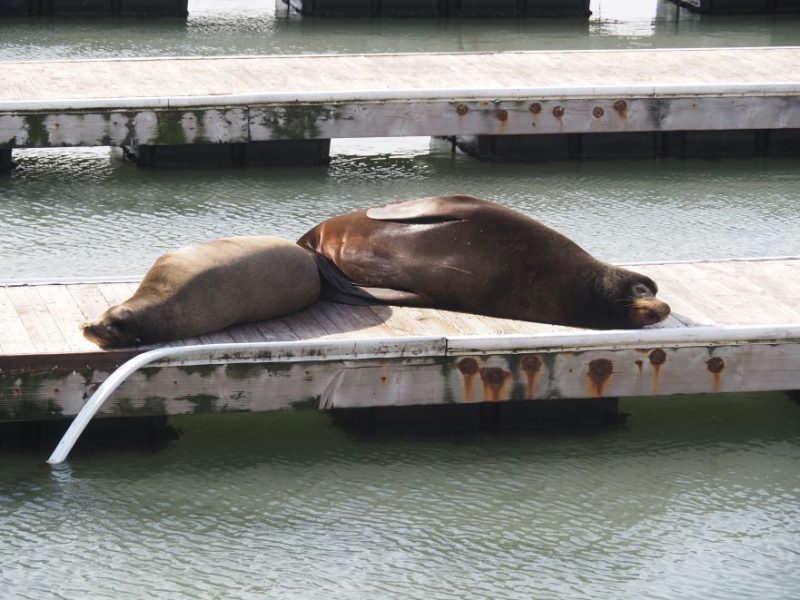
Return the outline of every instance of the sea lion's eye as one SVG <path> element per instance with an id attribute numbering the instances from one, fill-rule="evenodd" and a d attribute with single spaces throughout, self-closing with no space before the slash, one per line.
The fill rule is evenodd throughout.
<path id="1" fill-rule="evenodd" d="M 652 290 L 646 285 L 642 283 L 638 283 L 633 286 L 632 290 L 635 297 L 652 296 L 653 294 Z"/>

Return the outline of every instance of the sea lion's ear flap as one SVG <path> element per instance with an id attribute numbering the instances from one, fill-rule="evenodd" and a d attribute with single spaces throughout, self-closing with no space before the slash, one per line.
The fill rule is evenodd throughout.
<path id="1" fill-rule="evenodd" d="M 430 223 L 435 222 L 460 221 L 465 217 L 465 208 L 481 202 L 480 200 L 467 196 L 443 196 L 422 198 L 368 209 L 366 214 L 370 219 L 389 221 Z"/>

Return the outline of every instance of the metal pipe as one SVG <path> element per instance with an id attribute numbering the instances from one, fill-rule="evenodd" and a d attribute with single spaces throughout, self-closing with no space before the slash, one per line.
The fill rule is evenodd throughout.
<path id="1" fill-rule="evenodd" d="M 479 355 L 526 352 L 556 352 L 576 350 L 671 346 L 676 347 L 800 343 L 800 325 L 766 326 L 663 328 L 631 330 L 596 331 L 561 334 L 526 335 L 431 337 L 343 340 L 313 343 L 303 342 L 265 342 L 199 345 L 161 348 L 145 352 L 129 360 L 111 374 L 79 412 L 47 461 L 51 466 L 63 462 L 92 418 L 111 394 L 137 370 L 154 362 L 160 366 L 257 362 L 293 362 L 299 359 L 321 361 L 381 358 Z"/>
<path id="2" fill-rule="evenodd" d="M 197 345 L 154 349 L 135 356 L 119 367 L 105 380 L 79 412 L 46 462 L 53 465 L 64 462 L 87 425 L 114 391 L 139 369 L 153 363 L 160 363 L 164 366 L 174 364 L 210 364 L 216 362 L 261 362 L 274 361 L 278 362 L 293 361 L 302 356 L 305 360 L 338 360 L 379 356 L 389 358 L 410 355 L 417 356 L 446 354 L 446 338 L 416 337 L 415 338 L 338 341 L 309 344 L 305 342 L 261 342 Z M 250 356 L 242 354 L 252 352 Z"/>

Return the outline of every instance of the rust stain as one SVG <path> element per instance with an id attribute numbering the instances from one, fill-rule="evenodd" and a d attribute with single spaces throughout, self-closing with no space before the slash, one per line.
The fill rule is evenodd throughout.
<path id="1" fill-rule="evenodd" d="M 643 371 L 643 361 L 638 359 L 634 361 L 634 362 L 638 368 L 639 372 L 640 377 L 641 376 Z"/>
<path id="2" fill-rule="evenodd" d="M 382 375 L 380 379 L 382 384 L 386 384 L 387 382 L 387 377 Z"/>
<path id="3" fill-rule="evenodd" d="M 652 386 L 653 392 L 658 392 L 660 385 L 660 371 L 661 367 L 666 361 L 666 352 L 662 349 L 658 348 L 653 350 L 649 353 L 649 360 L 653 368 L 653 379 Z"/>
<path id="4" fill-rule="evenodd" d="M 464 104 L 460 104 L 456 107 L 456 111 L 459 116 L 462 116 L 466 115 L 469 111 L 469 107 Z"/>
<path id="5" fill-rule="evenodd" d="M 607 359 L 602 358 L 593 360 L 589 364 L 588 375 L 592 385 L 593 391 L 595 396 L 599 397 L 604 395 L 604 389 L 610 378 L 613 372 L 613 363 Z"/>
<path id="6" fill-rule="evenodd" d="M 496 109 L 493 113 L 494 118 L 499 122 L 499 133 L 503 133 L 507 127 L 509 115 L 507 110 L 503 109 Z"/>
<path id="7" fill-rule="evenodd" d="M 619 117 L 627 124 L 627 120 L 628 116 L 627 113 L 628 106 L 626 100 L 617 100 L 613 106 L 614 110 L 618 113 Z"/>
<path id="8" fill-rule="evenodd" d="M 511 378 L 511 373 L 499 367 L 485 367 L 480 369 L 480 376 L 483 383 L 485 400 L 492 402 L 496 402 L 507 399 L 504 393 L 507 381 Z"/>
<path id="9" fill-rule="evenodd" d="M 595 106 L 592 112 L 592 113 L 594 117 L 598 119 L 603 117 L 604 113 L 604 109 L 599 106 Z"/>
<path id="10" fill-rule="evenodd" d="M 559 122 L 561 128 L 563 128 L 564 123 L 563 120 L 565 114 L 565 110 L 563 106 L 557 105 L 552 110 L 552 114 Z"/>
<path id="11" fill-rule="evenodd" d="M 479 370 L 477 361 L 472 358 L 463 358 L 458 363 L 458 370 L 462 373 L 464 380 L 464 388 L 465 400 L 469 402 L 474 401 L 474 378 L 478 371 Z"/>
<path id="12" fill-rule="evenodd" d="M 713 357 L 706 361 L 707 370 L 713 374 L 713 383 L 712 390 L 715 392 L 719 392 L 721 388 L 721 374 L 725 367 L 723 359 L 719 357 Z"/>
<path id="13" fill-rule="evenodd" d="M 526 399 L 533 399 L 539 372 L 540 374 L 543 364 L 542 359 L 538 356 L 534 355 L 526 355 L 522 357 L 520 364 L 525 374 L 527 381 L 527 388 Z"/>

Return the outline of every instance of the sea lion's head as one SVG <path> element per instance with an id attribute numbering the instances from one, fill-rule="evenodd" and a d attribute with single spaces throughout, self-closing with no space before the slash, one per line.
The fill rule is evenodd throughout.
<path id="1" fill-rule="evenodd" d="M 658 287 L 654 281 L 645 275 L 617 267 L 607 265 L 599 270 L 599 275 L 587 290 L 591 296 L 583 306 L 583 316 L 577 325 L 599 329 L 637 329 L 663 321 L 669 314 L 669 304 L 656 298 Z"/>
<path id="2" fill-rule="evenodd" d="M 645 275 L 623 269 L 613 268 L 602 284 L 606 307 L 603 328 L 635 329 L 655 324 L 665 319 L 670 314 L 670 308 L 668 304 L 656 298 L 658 288 L 655 282 Z"/>
<path id="3" fill-rule="evenodd" d="M 143 342 L 137 335 L 133 312 L 123 304 L 111 307 L 96 320 L 82 323 L 80 327 L 85 338 L 103 348 L 118 347 L 127 347 L 139 345 Z"/>

